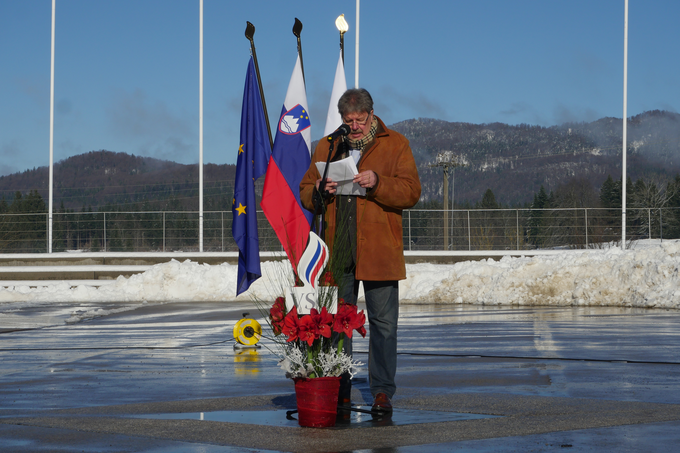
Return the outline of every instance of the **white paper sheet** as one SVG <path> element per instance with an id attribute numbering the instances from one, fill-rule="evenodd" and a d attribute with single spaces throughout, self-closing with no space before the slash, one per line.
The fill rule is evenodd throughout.
<path id="1" fill-rule="evenodd" d="M 356 165 L 352 156 L 339 161 L 331 162 L 329 168 L 327 178 L 338 184 L 336 193 L 340 195 L 348 195 L 365 196 L 367 190 L 358 184 L 352 182 L 353 178 L 358 172 Z M 317 162 L 316 165 L 321 176 L 323 176 L 326 165 L 326 162 Z"/>

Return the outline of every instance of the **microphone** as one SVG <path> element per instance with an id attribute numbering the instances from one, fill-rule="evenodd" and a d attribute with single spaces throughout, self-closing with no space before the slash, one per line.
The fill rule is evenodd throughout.
<path id="1" fill-rule="evenodd" d="M 347 136 L 350 132 L 351 130 L 349 125 L 343 123 L 336 131 L 327 136 L 328 141 L 331 142 L 337 138 Z"/>

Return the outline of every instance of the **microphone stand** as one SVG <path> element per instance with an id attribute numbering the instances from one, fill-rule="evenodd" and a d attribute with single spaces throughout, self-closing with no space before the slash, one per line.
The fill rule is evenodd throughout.
<path id="1" fill-rule="evenodd" d="M 325 189 L 326 185 L 326 181 L 330 164 L 331 158 L 333 154 L 334 146 L 334 141 L 330 141 L 328 155 L 323 175 L 318 189 L 315 189 L 314 196 L 313 194 L 314 200 L 315 211 L 314 215 L 315 217 L 319 216 L 318 220 L 317 233 L 320 238 L 325 242 L 325 232 L 324 223 L 326 211 L 326 207 L 325 200 L 329 197 L 329 193 Z"/>

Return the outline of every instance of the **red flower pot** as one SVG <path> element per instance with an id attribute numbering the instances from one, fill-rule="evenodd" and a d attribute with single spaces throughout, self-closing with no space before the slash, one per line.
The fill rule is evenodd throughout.
<path id="1" fill-rule="evenodd" d="M 337 406 L 340 382 L 340 377 L 323 377 L 314 379 L 302 378 L 294 378 L 298 413 L 298 421 L 300 426 L 321 428 L 334 426 L 336 421 Z"/>

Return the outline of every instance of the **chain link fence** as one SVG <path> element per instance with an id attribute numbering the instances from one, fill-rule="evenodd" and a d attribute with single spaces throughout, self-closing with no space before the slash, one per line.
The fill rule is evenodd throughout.
<path id="1" fill-rule="evenodd" d="M 581 208 L 577 209 L 525 209 L 407 210 L 403 212 L 404 250 L 423 251 L 452 250 L 529 250 L 541 248 L 598 248 L 620 243 L 621 237 L 622 214 L 620 209 Z M 195 252 L 199 250 L 199 212 L 185 211 L 89 212 L 53 214 L 53 252 L 76 250 L 111 252 L 180 251 Z M 47 252 L 48 214 L 36 214 L 0 214 L 0 253 L 36 253 Z M 680 208 L 635 208 L 627 210 L 626 227 L 626 239 L 675 239 L 680 237 Z M 203 251 L 224 252 L 237 250 L 231 231 L 232 211 L 204 212 Z M 262 212 L 258 212 L 259 238 L 261 251 L 282 251 L 282 247 Z"/>

